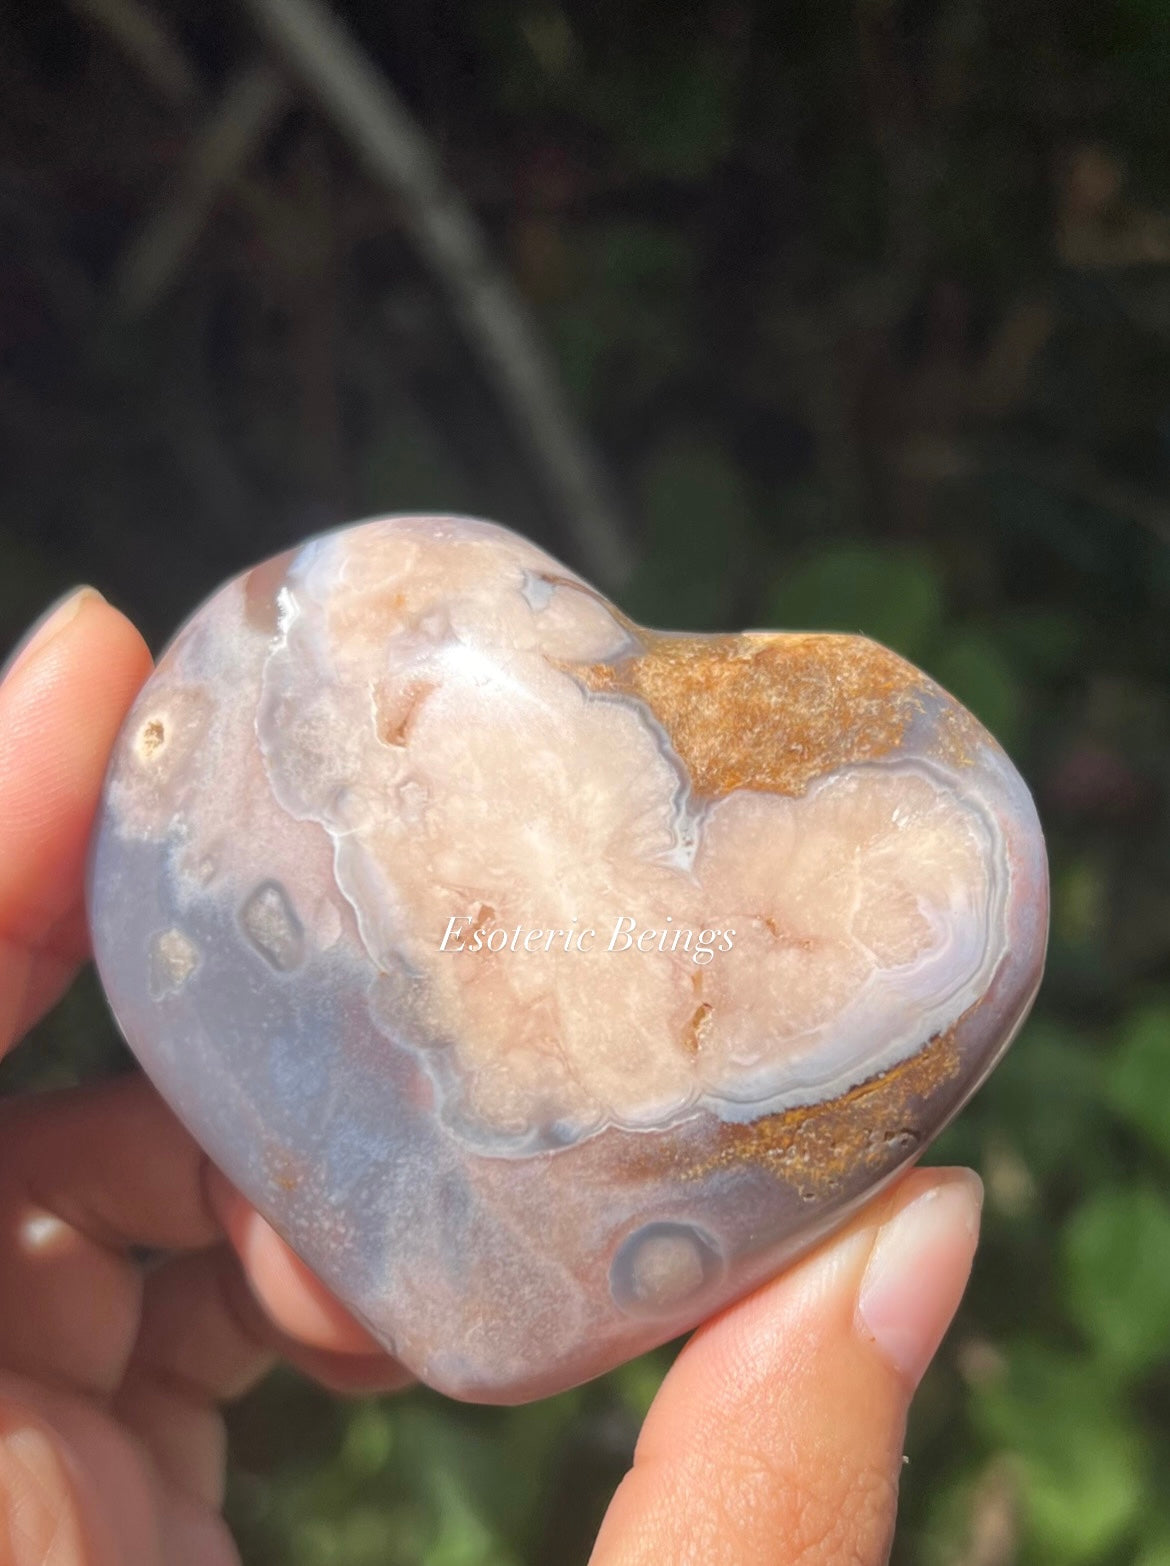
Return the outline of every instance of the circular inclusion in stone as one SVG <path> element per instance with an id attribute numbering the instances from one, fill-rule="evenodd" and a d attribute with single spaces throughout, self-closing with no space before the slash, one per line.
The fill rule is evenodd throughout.
<path id="1" fill-rule="evenodd" d="M 130 712 L 111 763 L 92 855 L 90 914 L 99 972 L 118 1021 L 146 1071 L 215 1161 L 354 1312 L 424 1380 L 463 1398 L 513 1402 L 577 1383 L 679 1332 L 784 1266 L 906 1166 L 976 1088 L 1018 1030 L 1040 980 L 1048 925 L 1044 841 L 1028 790 L 994 739 L 927 676 L 865 637 L 764 632 L 701 637 L 643 630 L 533 544 L 488 522 L 404 515 L 323 535 L 226 583 L 178 633 Z"/>
<path id="2" fill-rule="evenodd" d="M 712 1238 L 693 1226 L 671 1223 L 652 1223 L 639 1230 L 623 1242 L 614 1259 L 611 1285 L 614 1298 L 620 1308 L 631 1313 L 648 1312 L 653 1314 L 679 1306 L 696 1298 L 722 1271 L 722 1260 Z"/>

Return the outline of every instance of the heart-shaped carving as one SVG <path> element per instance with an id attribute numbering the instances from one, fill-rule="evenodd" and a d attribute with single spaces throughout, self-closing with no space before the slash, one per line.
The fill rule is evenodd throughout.
<path id="1" fill-rule="evenodd" d="M 144 1067 L 208 1152 L 340 1297 L 423 1379 L 458 1396 L 505 1402 L 554 1392 L 679 1332 L 787 1263 L 917 1155 L 984 1077 L 1018 1028 L 1039 982 L 1047 930 L 1046 859 L 1031 796 L 1003 752 L 966 711 L 919 671 L 864 637 L 771 633 L 695 637 L 641 630 L 541 550 L 495 525 L 460 518 L 398 517 L 336 531 L 230 581 L 182 628 L 132 709 L 112 762 L 93 858 L 90 913 L 100 974 L 120 1025 Z"/>

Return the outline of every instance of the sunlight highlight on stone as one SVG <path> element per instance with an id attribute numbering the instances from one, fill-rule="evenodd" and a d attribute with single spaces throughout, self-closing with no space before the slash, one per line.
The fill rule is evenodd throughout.
<path id="1" fill-rule="evenodd" d="M 180 631 L 130 714 L 109 775 L 93 859 L 91 914 L 99 970 L 120 1025 L 148 1072 L 213 1157 L 323 1279 L 424 1379 L 459 1396 L 506 1401 L 555 1392 L 679 1332 L 787 1263 L 917 1155 L 987 1074 L 1018 1028 L 1040 981 L 1047 929 L 1046 857 L 1033 803 L 1012 764 L 977 721 L 920 671 L 864 637 L 773 632 L 694 637 L 640 629 L 537 547 L 493 524 L 453 517 L 395 517 L 328 533 L 229 582 Z"/>

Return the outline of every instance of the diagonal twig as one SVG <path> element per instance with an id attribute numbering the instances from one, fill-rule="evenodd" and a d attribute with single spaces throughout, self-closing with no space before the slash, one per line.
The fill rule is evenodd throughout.
<path id="1" fill-rule="evenodd" d="M 178 107 L 194 104 L 201 96 L 201 86 L 196 73 L 181 49 L 152 11 L 138 0 L 68 0 L 73 9 L 104 29 L 136 64 L 161 97 Z"/>
<path id="2" fill-rule="evenodd" d="M 1127 517 L 1164 542 L 1170 543 L 1170 501 L 1152 490 L 1109 473 L 1090 453 L 1057 444 L 1050 448 L 1008 440 L 945 440 L 908 443 L 894 454 L 895 468 L 920 480 L 944 482 L 1004 473 L 1038 488 L 1061 494 L 1079 503 Z"/>
<path id="3" fill-rule="evenodd" d="M 175 188 L 129 241 L 114 270 L 113 294 L 122 313 L 133 318 L 155 306 L 178 276 L 224 190 L 236 180 L 293 99 L 289 84 L 266 59 L 237 72 L 194 134 Z M 66 0 L 76 12 L 106 31 L 138 68 L 157 93 L 178 109 L 202 108 L 206 94 L 197 69 L 145 0 Z"/>
<path id="4" fill-rule="evenodd" d="M 446 176 L 427 139 L 387 81 L 338 20 L 317 0 L 247 0 L 248 7 L 377 180 L 397 197 L 418 248 L 446 288 L 469 339 L 541 469 L 547 487 L 559 504 L 586 569 L 608 588 L 618 586 L 629 573 L 634 559 L 601 468 L 573 419 L 559 380 L 514 286 L 494 262 L 469 208 Z"/>
<path id="5" fill-rule="evenodd" d="M 191 252 L 223 190 L 240 174 L 292 101 L 288 83 L 268 61 L 262 60 L 242 70 L 231 81 L 193 139 L 173 196 L 153 212 L 120 257 L 114 291 L 125 314 L 141 314 L 156 303 L 180 271 L 184 258 Z"/>

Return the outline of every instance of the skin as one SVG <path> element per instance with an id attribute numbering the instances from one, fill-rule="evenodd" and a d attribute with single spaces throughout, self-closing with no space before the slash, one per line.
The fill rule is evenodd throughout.
<path id="1" fill-rule="evenodd" d="M 220 1404 L 247 1390 L 281 1356 L 336 1391 L 394 1390 L 408 1380 L 215 1171 L 141 1076 L 0 1104 L 0 1562 L 24 1566 L 228 1566 L 239 1559 L 221 1516 L 225 1453 Z M 598 1538 L 592 1566 L 671 1562 L 874 1566 L 890 1553 L 908 1403 L 960 1300 L 975 1248 L 981 1188 L 967 1170 L 915 1170 L 794 1269 L 716 1316 L 693 1335 L 664 1382 Z M 0 694 L 0 1050 L 11 1046 L 59 997 L 88 953 L 82 894 L 85 851 L 106 763 L 121 719 L 150 669 L 149 653 L 134 626 L 90 589 L 50 614 L 8 664 Z M 148 1270 L 131 1258 L 143 1246 L 166 1254 Z"/>

